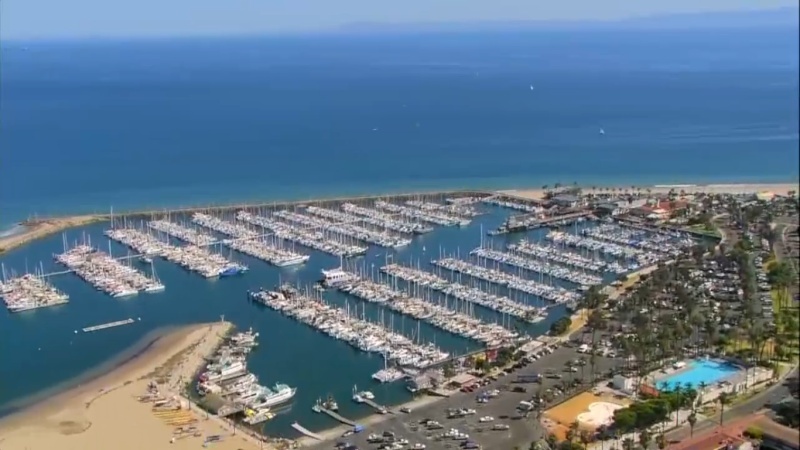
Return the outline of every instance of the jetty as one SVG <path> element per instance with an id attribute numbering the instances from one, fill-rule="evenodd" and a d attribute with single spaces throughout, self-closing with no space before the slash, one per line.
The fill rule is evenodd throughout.
<path id="1" fill-rule="evenodd" d="M 317 434 L 312 432 L 299 424 L 299 423 L 295 422 L 292 424 L 292 428 L 304 435 L 313 439 L 321 441 L 324 440 L 321 436 Z"/>
<path id="2" fill-rule="evenodd" d="M 135 322 L 133 318 L 128 318 L 128 319 L 116 321 L 98 325 L 86 327 L 81 330 L 84 332 L 91 332 L 126 325 L 131 324 Z"/>
<path id="3" fill-rule="evenodd" d="M 592 216 L 592 211 L 588 210 L 582 210 L 564 214 L 545 217 L 541 217 L 535 213 L 531 214 L 523 214 L 512 216 L 501 226 L 497 229 L 488 232 L 489 235 L 496 235 L 508 233 L 526 231 L 551 226 L 557 226 L 570 224 L 588 217 Z"/>
<path id="4" fill-rule="evenodd" d="M 313 409 L 316 412 L 321 412 L 342 423 L 351 426 L 357 426 L 356 422 L 346 418 L 336 412 L 325 407 L 321 404 L 316 404 Z"/>
<path id="5" fill-rule="evenodd" d="M 379 404 L 372 400 L 367 398 L 362 398 L 362 403 L 369 405 L 371 407 L 377 411 L 382 414 L 389 413 L 394 414 L 394 412 L 389 410 L 389 408 Z"/>

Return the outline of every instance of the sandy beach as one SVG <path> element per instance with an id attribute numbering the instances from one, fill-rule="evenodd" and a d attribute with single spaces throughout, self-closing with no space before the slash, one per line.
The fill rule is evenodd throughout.
<path id="1" fill-rule="evenodd" d="M 0 254 L 30 242 L 67 229 L 86 225 L 103 220 L 104 216 L 92 215 L 85 215 L 83 216 L 77 216 L 39 220 L 34 223 L 25 225 L 25 229 L 18 233 L 13 234 L 9 236 L 0 237 Z"/>
<path id="2" fill-rule="evenodd" d="M 238 430 L 235 435 L 221 419 L 207 415 L 177 395 L 181 382 L 185 383 L 203 363 L 203 357 L 209 355 L 218 345 L 232 324 L 220 322 L 211 324 L 194 325 L 179 329 L 157 340 L 153 346 L 132 360 L 102 376 L 42 402 L 0 421 L 0 447 L 4 450 L 66 450 L 111 449 L 120 450 L 201 449 L 206 435 L 221 435 L 222 440 L 213 444 L 213 448 L 223 450 L 245 450 L 262 448 L 256 440 Z M 169 399 L 175 398 L 183 405 L 179 414 L 198 420 L 190 425 L 197 427 L 199 436 L 188 435 L 171 442 L 176 425 L 153 411 L 153 403 L 136 400 L 146 393 L 148 384 L 156 379 L 161 382 L 160 395 Z"/>
<path id="3" fill-rule="evenodd" d="M 735 183 L 733 184 L 683 184 L 644 186 L 639 186 L 644 193 L 649 189 L 651 194 L 665 194 L 672 190 L 678 193 L 682 191 L 688 195 L 700 193 L 715 194 L 750 194 L 770 192 L 776 195 L 787 195 L 789 191 L 800 192 L 800 183 L 787 183 L 741 184 Z M 538 187 L 538 189 L 519 189 L 496 191 L 502 194 L 524 198 L 535 199 L 543 199 L 546 191 Z M 612 192 L 614 188 L 618 192 L 632 189 L 630 185 L 625 186 L 596 186 L 596 193 L 605 193 Z M 581 186 L 585 194 L 591 192 L 591 186 Z"/>

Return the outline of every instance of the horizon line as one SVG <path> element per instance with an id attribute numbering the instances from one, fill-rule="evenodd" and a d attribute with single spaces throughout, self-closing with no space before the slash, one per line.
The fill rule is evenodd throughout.
<path id="1" fill-rule="evenodd" d="M 273 31 L 266 30 L 239 32 L 235 31 L 193 32 L 181 34 L 165 33 L 143 34 L 115 34 L 41 35 L 26 35 L 1 38 L 0 43 L 5 44 L 11 43 L 105 41 L 142 41 L 265 38 L 298 38 L 340 36 L 393 36 L 411 34 L 452 34 L 478 32 L 486 33 L 519 32 L 633 31 L 642 32 L 676 31 L 690 29 L 695 31 L 727 29 L 780 28 L 792 28 L 800 26 L 797 13 L 790 16 L 791 22 L 771 23 L 747 23 L 709 24 L 705 26 L 671 23 L 660 25 L 638 22 L 664 18 L 688 18 L 708 16 L 740 16 L 751 13 L 800 12 L 800 5 L 760 9 L 755 8 L 732 10 L 716 10 L 700 12 L 655 13 L 614 18 L 580 19 L 501 19 L 491 20 L 387 22 L 383 21 L 361 21 L 314 29 L 304 29 Z"/>

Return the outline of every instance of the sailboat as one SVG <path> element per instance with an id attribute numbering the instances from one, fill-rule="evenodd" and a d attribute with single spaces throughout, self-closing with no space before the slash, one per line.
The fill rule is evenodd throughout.
<path id="1" fill-rule="evenodd" d="M 152 279 L 153 283 L 151 285 L 144 289 L 145 292 L 150 293 L 160 292 L 165 290 L 164 284 L 160 282 L 156 273 L 155 269 L 155 265 L 151 261 L 150 265 L 151 267 L 151 271 Z"/>
<path id="2" fill-rule="evenodd" d="M 601 127 L 599 130 L 599 134 L 604 135 L 605 133 L 604 129 Z"/>
<path id="3" fill-rule="evenodd" d="M 532 92 L 534 89 L 535 89 L 533 85 L 530 85 L 529 87 Z"/>

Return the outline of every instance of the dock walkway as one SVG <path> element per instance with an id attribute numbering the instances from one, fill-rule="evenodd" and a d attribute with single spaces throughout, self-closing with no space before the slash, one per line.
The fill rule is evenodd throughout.
<path id="1" fill-rule="evenodd" d="M 355 426 L 356 422 L 346 418 L 335 412 L 319 405 L 319 410 L 324 413 L 336 420 L 344 424 L 351 426 Z"/>
<path id="2" fill-rule="evenodd" d="M 299 423 L 295 422 L 291 426 L 297 431 L 304 435 L 313 439 L 321 441 L 324 440 L 321 436 L 317 434 L 310 431 L 299 424 Z"/>
<path id="3" fill-rule="evenodd" d="M 394 412 L 390 411 L 389 408 L 379 404 L 372 400 L 366 398 L 362 398 L 363 402 L 364 403 L 370 406 L 376 410 L 376 411 L 394 414 Z"/>

